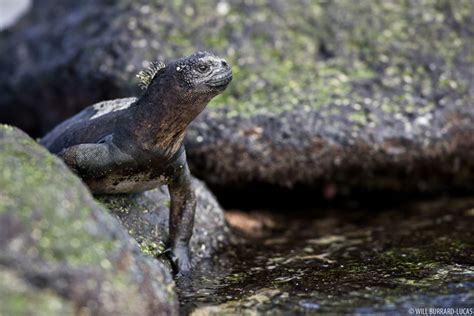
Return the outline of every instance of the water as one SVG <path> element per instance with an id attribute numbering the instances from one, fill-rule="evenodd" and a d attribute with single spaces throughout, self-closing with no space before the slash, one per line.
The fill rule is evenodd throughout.
<path id="1" fill-rule="evenodd" d="M 246 240 L 242 245 L 232 247 L 213 260 L 201 263 L 190 278 L 178 280 L 182 311 L 183 314 L 205 315 L 211 313 L 270 313 L 319 313 L 370 314 L 378 312 L 408 314 L 413 307 L 452 307 L 461 308 L 474 307 L 474 199 L 441 199 L 401 205 L 394 208 L 382 210 L 327 210 L 315 212 L 317 216 L 307 216 L 311 212 L 295 215 L 263 215 L 276 226 L 263 238 Z"/>

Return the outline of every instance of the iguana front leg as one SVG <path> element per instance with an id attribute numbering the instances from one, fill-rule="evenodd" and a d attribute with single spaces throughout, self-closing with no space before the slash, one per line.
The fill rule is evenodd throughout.
<path id="1" fill-rule="evenodd" d="M 169 224 L 169 242 L 172 253 L 171 258 L 181 274 L 185 274 L 189 272 L 191 268 L 189 244 L 192 235 L 194 223 L 194 216 L 196 205 L 196 198 L 191 183 L 191 175 L 188 166 L 186 162 L 185 153 L 173 164 L 174 173 L 171 180 L 168 185 L 171 200 Z"/>
<path id="2" fill-rule="evenodd" d="M 101 143 L 99 144 L 81 144 L 69 147 L 61 151 L 58 156 L 63 159 L 70 168 L 82 177 L 92 177 L 94 178 L 103 176 L 118 164 L 127 158 L 113 143 Z"/>

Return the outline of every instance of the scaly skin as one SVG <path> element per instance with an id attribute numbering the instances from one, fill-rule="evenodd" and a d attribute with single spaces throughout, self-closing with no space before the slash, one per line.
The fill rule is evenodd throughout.
<path id="1" fill-rule="evenodd" d="M 70 168 L 80 176 L 94 194 L 104 194 L 141 192 L 167 183 L 171 198 L 169 233 L 170 237 L 169 243 L 171 258 L 180 273 L 187 273 L 191 267 L 189 243 L 192 234 L 196 201 L 191 185 L 190 174 L 183 145 L 183 139 L 187 127 L 192 121 L 206 106 L 212 98 L 224 91 L 232 79 L 231 69 L 224 60 L 206 52 L 199 52 L 187 57 L 170 63 L 160 69 L 156 68 L 146 83 L 146 90 L 141 98 L 129 98 L 102 102 L 91 106 L 59 125 L 39 141 L 52 152 L 62 158 Z"/>

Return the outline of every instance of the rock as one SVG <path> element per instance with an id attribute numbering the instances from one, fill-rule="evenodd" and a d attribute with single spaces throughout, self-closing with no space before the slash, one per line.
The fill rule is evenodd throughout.
<path id="1" fill-rule="evenodd" d="M 0 120 L 20 127 L 31 135 L 39 136 L 50 130 L 56 124 L 87 106 L 98 101 L 139 94 L 138 81 L 135 76 L 148 62 L 159 59 L 173 59 L 187 55 L 193 51 L 186 42 L 179 43 L 181 38 L 192 29 L 191 25 L 184 22 L 178 26 L 180 16 L 199 25 L 205 21 L 208 15 L 198 18 L 184 14 L 182 10 L 191 5 L 197 10 L 194 4 L 188 2 L 184 5 L 162 4 L 143 0 L 95 1 L 48 0 L 39 2 L 35 1 L 30 11 L 15 26 L 1 34 L 0 56 L 9 56 L 4 59 L 0 58 Z M 209 3 L 201 6 L 203 10 L 211 14 L 215 4 Z M 195 48 L 205 48 L 205 44 L 201 42 Z"/>
<path id="2" fill-rule="evenodd" d="M 4 29 L 14 24 L 17 19 L 27 10 L 30 5 L 31 0 L 6 0 L 2 2 L 2 15 L 0 18 L 0 30 Z"/>
<path id="3" fill-rule="evenodd" d="M 277 222 L 274 218 L 274 214 L 260 211 L 258 213 L 254 212 L 246 212 L 239 210 L 227 210 L 225 214 L 225 218 L 230 227 L 237 232 L 243 235 L 249 239 L 255 239 L 262 238 L 269 235 L 272 231 L 277 225 Z"/>
<path id="4" fill-rule="evenodd" d="M 331 198 L 353 188 L 370 189 L 396 189 L 436 191 L 446 183 L 470 189 L 473 182 L 469 151 L 471 130 L 474 88 L 470 52 L 474 26 L 474 3 L 469 0 L 432 2 L 396 1 L 375 3 L 352 1 L 309 2 L 305 1 L 230 2 L 214 0 L 198 5 L 188 0 L 175 4 L 161 4 L 144 0 L 94 1 L 49 0 L 33 3 L 33 9 L 18 24 L 1 35 L 0 60 L 0 120 L 20 126 L 35 136 L 43 134 L 56 124 L 94 102 L 117 97 L 131 96 L 137 93 L 135 74 L 145 63 L 158 57 L 170 59 L 186 55 L 195 49 L 208 49 L 226 57 L 233 66 L 234 80 L 227 93 L 214 100 L 209 109 L 191 129 L 187 139 L 189 159 L 195 173 L 216 187 L 247 186 L 256 182 L 281 186 L 305 185 L 322 191 L 324 196 Z M 428 177 L 413 181 L 416 175 Z M 441 162 L 440 170 L 431 170 Z M 450 125 L 459 122 L 461 127 Z"/>
<path id="5" fill-rule="evenodd" d="M 12 270 L 5 269 L 1 266 L 0 271 L 0 279 L 1 283 L 0 290 L 0 313 L 7 315 L 34 315 L 40 312 L 46 315 L 74 315 L 74 306 L 72 302 L 47 289 L 39 289 L 26 282 L 19 273 Z"/>
<path id="6" fill-rule="evenodd" d="M 112 315 L 174 315 L 178 313 L 177 299 L 174 290 L 174 283 L 167 267 L 158 261 L 142 254 L 137 244 L 124 230 L 118 221 L 96 202 L 81 181 L 58 159 L 51 155 L 18 129 L 0 125 L 0 248 L 0 314 L 11 315 L 45 314 L 52 315 L 77 314 Z"/>
<path id="7" fill-rule="evenodd" d="M 316 111 L 299 107 L 282 115 L 257 115 L 250 117 L 231 117 L 228 112 L 205 114 L 190 130 L 186 146 L 192 169 L 195 175 L 205 180 L 209 185 L 222 189 L 241 189 L 249 193 L 261 184 L 292 188 L 300 186 L 319 189 L 320 196 L 327 199 L 362 191 L 434 192 L 446 190 L 474 190 L 474 106 L 450 106 L 434 108 L 425 113 L 410 116 L 394 115 L 373 106 L 360 106 L 349 105 L 342 111 L 334 111 L 338 107 L 326 106 Z"/>
<path id="8" fill-rule="evenodd" d="M 156 257 L 164 250 L 168 235 L 168 225 L 170 200 L 167 187 L 163 186 L 157 189 L 138 194 L 124 195 L 105 195 L 98 198 L 103 203 L 117 216 L 128 231 L 140 244 L 142 251 Z M 193 185 L 197 199 L 197 205 L 193 235 L 191 241 L 191 249 L 193 253 L 193 261 L 196 265 L 199 260 L 204 258 L 209 259 L 231 243 L 236 242 L 225 222 L 223 211 L 213 195 L 201 181 L 193 179 Z"/>

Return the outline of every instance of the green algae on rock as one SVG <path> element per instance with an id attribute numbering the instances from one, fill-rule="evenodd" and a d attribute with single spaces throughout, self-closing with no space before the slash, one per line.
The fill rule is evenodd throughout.
<path id="1" fill-rule="evenodd" d="M 453 105 L 435 109 L 423 115 L 415 115 L 409 119 L 383 112 L 376 108 L 361 106 L 359 112 L 350 106 L 335 113 L 333 107 L 325 106 L 316 111 L 299 107 L 280 116 L 256 115 L 249 118 L 228 116 L 226 111 L 219 113 L 205 113 L 188 132 L 189 137 L 186 143 L 191 168 L 196 176 L 203 178 L 212 187 L 224 190 L 239 189 L 248 194 L 252 194 L 251 190 L 245 191 L 246 187 L 271 186 L 292 188 L 305 187 L 317 192 L 315 198 L 323 198 L 327 187 L 335 188 L 333 196 L 344 196 L 355 192 L 388 191 L 404 193 L 431 193 L 446 190 L 474 190 L 474 137 L 474 106 L 457 107 Z"/>
<path id="2" fill-rule="evenodd" d="M 0 224 L 2 228 L 0 232 L 0 270 L 1 277 L 13 280 L 8 286 L 1 284 L 0 312 L 26 312 L 34 308 L 35 312 L 61 315 L 73 308 L 74 313 L 151 315 L 159 313 L 177 314 L 177 302 L 172 289 L 174 285 L 168 269 L 157 261 L 142 255 L 136 242 L 128 236 L 118 221 L 108 214 L 106 209 L 97 204 L 85 186 L 68 169 L 60 160 L 51 155 L 22 132 L 14 128 L 0 126 Z M 19 300 L 22 295 L 30 298 L 29 302 Z M 18 302 L 26 304 L 19 311 Z"/>
<path id="3" fill-rule="evenodd" d="M 142 193 L 127 195 L 104 195 L 97 197 L 110 211 L 118 217 L 125 228 L 138 242 L 144 252 L 158 258 L 164 250 L 168 239 L 169 195 L 166 185 L 162 187 Z M 204 258 L 210 258 L 230 244 L 236 242 L 225 222 L 223 211 L 214 197 L 205 184 L 193 177 L 192 185 L 196 195 L 197 204 L 193 234 L 190 244 L 195 263 Z"/>
<path id="4" fill-rule="evenodd" d="M 474 62 L 471 50 L 474 4 L 468 0 L 367 2 L 332 1 L 328 2 L 287 1 L 208 1 L 197 4 L 191 1 L 164 4 L 125 0 L 112 3 L 92 1 L 83 2 L 50 0 L 34 6 L 19 24 L 4 34 L 4 49 L 13 53 L 10 58 L 23 58 L 22 64 L 8 62 L 0 74 L 6 78 L 18 73 L 16 82 L 4 81 L 1 87 L 5 116 L 10 102 L 22 107 L 43 98 L 47 108 L 55 109 L 58 104 L 68 104 L 61 112 L 49 113 L 35 107 L 29 107 L 40 118 L 36 123 L 19 120 L 28 131 L 44 133 L 59 121 L 96 101 L 137 93 L 134 76 L 145 60 L 166 59 L 187 54 L 196 48 L 206 48 L 228 57 L 233 66 L 235 79 L 229 94 L 212 102 L 214 108 L 229 107 L 234 115 L 250 115 L 281 112 L 302 105 L 316 109 L 331 102 L 342 107 L 368 100 L 378 107 L 394 113 L 425 111 L 438 104 L 466 104 L 473 92 L 469 68 Z M 26 83 L 32 92 L 18 100 L 15 96 Z M 33 37 L 27 35 L 31 26 L 41 26 Z M 65 45 L 57 45 L 58 41 L 71 37 L 77 39 Z M 34 85 L 25 73 L 42 80 Z M 25 47 L 20 44 L 25 36 L 30 44 Z M 31 54 L 22 54 L 27 49 Z"/>
<path id="5" fill-rule="evenodd" d="M 145 61 L 174 58 L 204 48 L 225 56 L 233 66 L 235 79 L 229 91 L 211 104 L 212 109 L 192 127 L 187 138 L 189 161 L 194 162 L 193 173 L 217 186 L 244 185 L 255 182 L 281 186 L 307 185 L 323 190 L 326 184 L 336 183 L 339 192 L 347 190 L 341 184 L 353 188 L 400 189 L 437 192 L 445 183 L 452 187 L 472 189 L 472 160 L 468 137 L 448 138 L 443 131 L 454 128 L 464 135 L 471 134 L 474 88 L 471 71 L 474 61 L 472 52 L 474 4 L 471 0 L 409 1 L 295 1 L 211 1 L 196 3 L 188 0 L 164 4 L 142 0 L 122 0 L 113 2 L 48 0 L 34 5 L 31 11 L 16 25 L 2 35 L 5 60 L 0 59 L 0 116 L 2 120 L 17 124 L 37 135 L 45 132 L 58 122 L 94 102 L 139 93 L 134 77 Z M 428 175 L 421 169 L 430 163 L 445 169 Z M 404 174 L 419 170 L 420 181 L 413 183 Z M 380 169 L 386 167 L 394 171 L 387 177 L 380 177 Z M 446 149 L 443 153 L 430 145 L 441 141 Z M 414 149 L 418 154 L 408 157 L 402 155 Z M 364 158 L 372 154 L 377 156 L 366 164 Z M 464 129 L 455 126 L 460 122 Z"/>
<path id="6" fill-rule="evenodd" d="M 6 269 L 2 266 L 0 269 L 0 312 L 5 315 L 39 315 L 43 316 L 52 315 L 74 315 L 74 307 L 73 303 L 46 289 L 36 289 L 22 279 L 16 272 Z"/>

